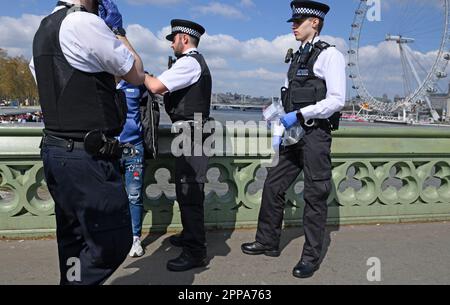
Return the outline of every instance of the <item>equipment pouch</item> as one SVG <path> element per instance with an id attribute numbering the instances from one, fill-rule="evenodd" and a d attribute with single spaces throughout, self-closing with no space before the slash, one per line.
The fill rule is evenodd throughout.
<path id="1" fill-rule="evenodd" d="M 315 103 L 316 101 L 316 92 L 315 88 L 311 87 L 304 87 L 302 88 L 295 88 L 290 90 L 290 94 L 291 104 L 292 104 L 294 109 L 292 110 L 298 110 L 304 107 Z"/>
<path id="2" fill-rule="evenodd" d="M 84 147 L 87 153 L 94 157 L 115 158 L 121 158 L 123 151 L 118 140 L 113 138 L 106 137 L 104 133 L 100 130 L 95 130 L 86 134 L 84 141 Z"/>

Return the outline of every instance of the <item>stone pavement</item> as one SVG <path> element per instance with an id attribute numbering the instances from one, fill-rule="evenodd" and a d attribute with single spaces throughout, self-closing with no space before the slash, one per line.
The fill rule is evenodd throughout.
<path id="1" fill-rule="evenodd" d="M 291 276 L 292 269 L 298 261 L 304 238 L 302 228 L 288 228 L 283 231 L 280 257 L 250 256 L 242 254 L 240 248 L 241 243 L 253 241 L 255 230 L 215 231 L 208 232 L 209 266 L 181 273 L 168 272 L 165 267 L 167 260 L 175 257 L 180 253 L 180 249 L 172 247 L 167 239 L 171 234 L 154 233 L 145 237 L 146 255 L 140 258 L 128 258 L 106 284 L 171 285 L 209 284 L 216 285 L 245 285 L 352 284 L 450 284 L 450 222 L 439 223 L 328 227 L 327 252 L 321 267 L 311 279 L 298 279 Z M 0 284 L 54 284 L 58 282 L 57 250 L 55 240 L 1 240 L 0 245 Z M 377 258 L 380 262 L 381 282 L 368 282 L 367 274 L 373 274 L 373 265 L 367 266 L 369 258 Z"/>

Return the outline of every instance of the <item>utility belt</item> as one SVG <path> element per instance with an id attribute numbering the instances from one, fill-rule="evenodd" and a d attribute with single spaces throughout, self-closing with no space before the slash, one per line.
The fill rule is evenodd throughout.
<path id="1" fill-rule="evenodd" d="M 57 136 L 45 134 L 41 142 L 41 148 L 43 144 L 45 145 L 65 148 L 68 153 L 74 150 L 83 150 L 93 157 L 112 159 L 117 159 L 121 158 L 125 146 L 120 144 L 118 139 L 106 136 L 102 131 L 95 130 L 87 133 L 84 137 L 84 139 L 76 138 L 57 137 Z"/>
<path id="2" fill-rule="evenodd" d="M 189 120 L 180 120 L 173 123 L 172 128 L 172 132 L 179 133 L 183 130 L 187 128 L 188 125 L 192 133 L 194 133 L 196 129 L 197 130 L 201 129 L 202 133 L 204 133 L 204 126 L 208 123 L 214 121 L 214 118 L 206 118 L 201 121 Z M 206 133 L 210 134 L 214 133 L 214 128 L 210 128 L 212 129 L 210 133 Z"/>
<path id="3" fill-rule="evenodd" d="M 332 130 L 331 127 L 330 121 L 327 119 L 310 119 L 302 124 L 302 126 L 305 130 L 312 129 L 320 128 L 326 130 Z"/>
<path id="4" fill-rule="evenodd" d="M 321 120 L 316 120 L 314 121 L 319 121 L 318 126 L 323 128 L 325 126 L 327 129 L 328 127 L 330 131 L 335 131 L 339 130 L 340 124 L 341 114 L 342 116 L 341 112 L 335 112 L 330 118 Z"/>
<path id="5" fill-rule="evenodd" d="M 302 122 L 302 126 L 305 130 L 309 129 L 320 128 L 326 130 L 332 131 L 336 131 L 338 130 L 340 126 L 340 122 L 341 114 L 340 112 L 335 112 L 330 118 L 326 119 L 311 119 L 303 123 Z"/>

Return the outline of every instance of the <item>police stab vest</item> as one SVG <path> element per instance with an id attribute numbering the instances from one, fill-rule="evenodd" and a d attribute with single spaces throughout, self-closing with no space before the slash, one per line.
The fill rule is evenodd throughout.
<path id="1" fill-rule="evenodd" d="M 114 76 L 105 72 L 97 73 L 88 73 L 73 68 L 65 58 L 60 45 L 59 37 L 61 25 L 66 16 L 75 10 L 65 7 L 43 19 L 33 41 L 33 51 L 36 76 L 40 101 L 44 117 L 45 133 L 58 136 L 67 137 L 81 138 L 88 132 L 92 130 L 100 130 L 110 136 L 116 136 L 121 132 L 126 116 L 126 102 L 120 92 L 116 91 L 116 86 Z"/>
<path id="2" fill-rule="evenodd" d="M 165 108 L 173 123 L 174 122 L 184 120 L 194 120 L 194 113 L 201 113 L 203 120 L 208 119 L 210 114 L 212 83 L 211 73 L 202 55 L 196 52 L 192 52 L 183 56 L 191 56 L 192 57 L 197 60 L 201 68 L 201 75 L 198 81 L 189 87 L 165 94 L 164 99 Z"/>
<path id="3" fill-rule="evenodd" d="M 288 73 L 288 80 L 289 84 L 288 88 L 287 97 L 282 102 L 286 112 L 294 111 L 314 104 L 326 98 L 327 89 L 325 81 L 314 75 L 313 68 L 319 56 L 323 50 L 327 49 L 331 45 L 320 41 L 313 45 L 312 50 L 308 50 L 308 46 L 305 46 L 305 50 L 296 52 L 292 60 Z"/>
<path id="4" fill-rule="evenodd" d="M 313 71 L 314 66 L 319 56 L 324 50 L 328 49 L 331 45 L 322 41 L 318 41 L 313 45 L 305 46 L 303 51 L 297 51 L 293 57 L 288 73 L 288 81 L 289 83 L 287 91 L 282 91 L 282 100 L 285 111 L 288 112 L 296 111 L 303 108 L 317 103 L 325 99 L 327 94 L 327 89 L 325 80 L 318 78 Z M 341 114 L 337 112 L 327 119 L 331 130 L 337 130 L 339 127 L 339 123 Z M 312 51 L 308 49 L 312 47 Z"/>

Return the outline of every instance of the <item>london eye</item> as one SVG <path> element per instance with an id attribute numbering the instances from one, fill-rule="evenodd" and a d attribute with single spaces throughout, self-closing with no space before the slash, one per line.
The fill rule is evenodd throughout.
<path id="1" fill-rule="evenodd" d="M 449 25 L 450 17 L 449 13 L 450 0 L 431 0 L 427 1 L 417 0 L 381 0 L 380 20 L 371 17 L 374 1 L 361 0 L 355 12 L 349 39 L 348 62 L 348 68 L 352 94 L 361 107 L 369 109 L 379 115 L 387 116 L 402 112 L 404 121 L 407 113 L 413 113 L 426 112 L 433 121 L 438 121 L 440 116 L 433 106 L 430 96 L 437 93 L 445 91 L 446 87 L 447 69 L 450 58 L 450 34 Z"/>

